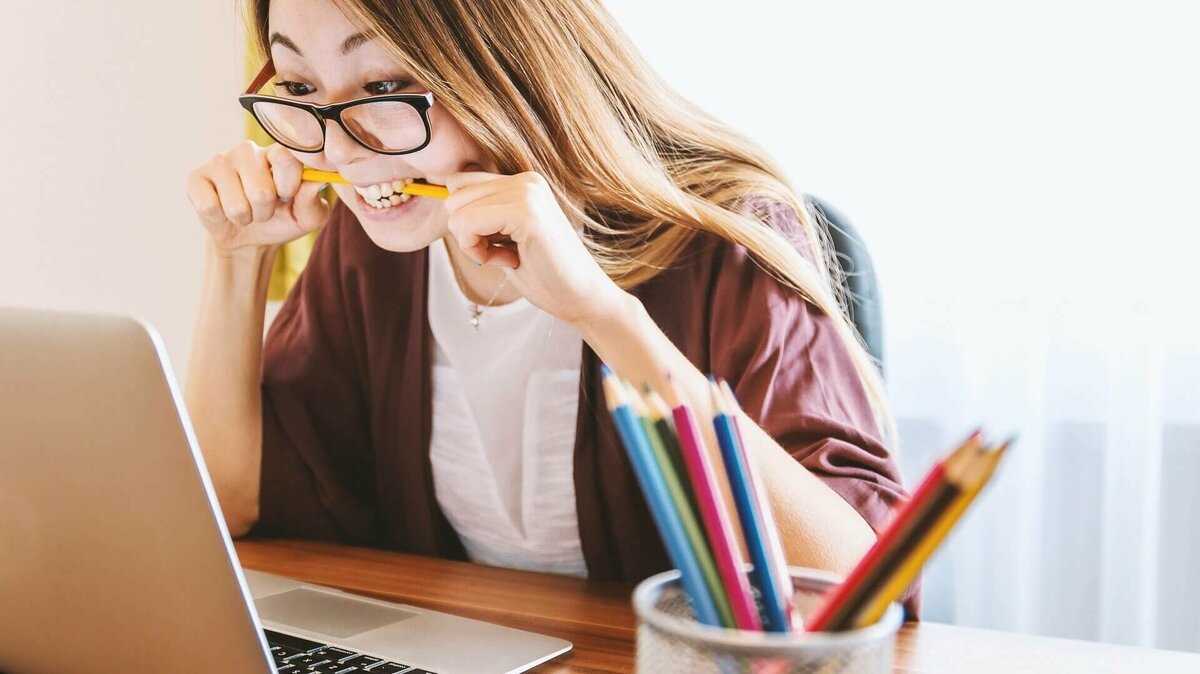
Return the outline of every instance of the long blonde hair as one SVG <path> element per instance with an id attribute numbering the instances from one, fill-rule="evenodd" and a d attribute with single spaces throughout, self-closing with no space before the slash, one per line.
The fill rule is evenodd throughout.
<path id="1" fill-rule="evenodd" d="M 897 440 L 878 367 L 847 319 L 847 300 L 828 236 L 760 147 L 674 92 L 649 66 L 598 0 L 334 0 L 348 18 L 382 45 L 434 94 L 434 98 L 496 161 L 502 173 L 537 171 L 547 178 L 570 221 L 583 225 L 587 246 L 606 273 L 623 288 L 635 287 L 668 268 L 699 230 L 743 246 L 761 267 L 828 315 L 852 355 L 885 443 Z M 774 201 L 796 212 L 803 235 L 795 243 L 746 205 Z M 268 54 L 268 0 L 252 0 L 251 19 L 259 49 Z M 798 251 L 796 243 L 809 246 L 813 263 Z"/>

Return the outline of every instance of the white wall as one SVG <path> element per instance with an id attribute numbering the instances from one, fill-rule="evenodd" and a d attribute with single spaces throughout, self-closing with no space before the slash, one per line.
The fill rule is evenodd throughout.
<path id="1" fill-rule="evenodd" d="M 161 330 L 177 373 L 185 370 L 201 276 L 203 231 L 184 193 L 185 174 L 209 156 L 239 140 L 244 114 L 236 102 L 242 79 L 237 60 L 241 47 L 233 0 L 194 2 L 127 1 L 111 3 L 41 0 L 37 2 L 5 3 L 0 24 L 0 90 L 3 96 L 4 149 L 0 161 L 0 182 L 7 190 L 0 216 L 0 305 L 129 313 L 145 317 Z"/>

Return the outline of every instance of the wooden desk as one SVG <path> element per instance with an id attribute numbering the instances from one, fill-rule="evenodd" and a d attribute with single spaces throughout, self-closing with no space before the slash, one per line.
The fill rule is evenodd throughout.
<path id="1" fill-rule="evenodd" d="M 235 544 L 243 566 L 358 593 L 543 633 L 573 641 L 574 650 L 534 670 L 539 673 L 632 672 L 634 667 L 635 620 L 630 603 L 631 584 L 593 582 L 361 548 L 304 541 L 239 540 Z M 1200 655 L 1011 634 L 932 623 L 907 624 L 896 638 L 896 672 L 1088 672 L 1200 672 Z"/>

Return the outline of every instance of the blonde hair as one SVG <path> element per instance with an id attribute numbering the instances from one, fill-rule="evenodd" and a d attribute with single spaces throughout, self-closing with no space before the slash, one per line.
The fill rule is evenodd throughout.
<path id="1" fill-rule="evenodd" d="M 658 77 L 598 0 L 334 0 L 348 18 L 382 45 L 434 94 L 434 98 L 495 160 L 503 173 L 535 171 L 546 177 L 569 219 L 584 226 L 586 244 L 607 275 L 624 288 L 636 287 L 668 268 L 700 230 L 744 247 L 762 268 L 828 315 L 850 351 L 885 442 L 896 443 L 895 429 L 877 366 L 848 320 L 840 266 L 835 263 L 828 235 L 782 177 L 782 172 L 760 147 L 677 94 Z M 748 205 L 775 202 L 795 211 L 803 236 L 795 243 Z M 268 0 L 252 0 L 251 20 L 259 48 L 268 53 Z M 796 244 L 808 246 L 812 262 L 799 252 Z"/>

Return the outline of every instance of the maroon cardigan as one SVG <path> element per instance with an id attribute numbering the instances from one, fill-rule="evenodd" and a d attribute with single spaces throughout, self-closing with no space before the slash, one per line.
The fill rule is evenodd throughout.
<path id="1" fill-rule="evenodd" d="M 427 318 L 427 252 L 393 253 L 374 246 L 345 204 L 336 205 L 306 267 L 282 307 L 266 338 L 262 389 L 263 439 L 260 515 L 251 535 L 304 537 L 465 560 L 464 549 L 435 499 L 429 454 L 431 431 L 431 336 Z M 877 432 L 864 390 L 845 345 L 825 315 L 758 267 L 743 248 L 700 233 L 671 268 L 632 291 L 671 341 L 702 371 L 728 379 L 744 409 L 790 454 L 837 492 L 878 532 L 893 508 L 906 497 L 895 464 Z M 582 550 L 590 578 L 635 581 L 671 567 L 604 403 L 596 355 L 584 344 L 574 457 L 574 479 Z M 793 211 L 769 208 L 766 220 L 795 239 L 799 229 Z"/>

